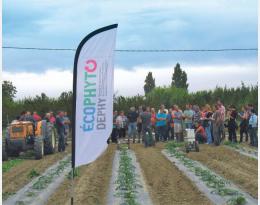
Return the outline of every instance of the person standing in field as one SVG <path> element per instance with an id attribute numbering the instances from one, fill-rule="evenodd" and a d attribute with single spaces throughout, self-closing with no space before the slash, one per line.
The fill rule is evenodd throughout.
<path id="1" fill-rule="evenodd" d="M 215 112 L 213 114 L 213 120 L 212 118 L 213 126 L 213 133 L 214 143 L 216 146 L 220 145 L 221 140 L 222 124 L 223 123 L 221 115 L 221 110 L 220 112 L 219 107 L 216 103 L 215 108 Z"/>
<path id="2" fill-rule="evenodd" d="M 41 121 L 42 118 L 38 115 L 36 111 L 34 111 L 33 114 L 33 118 L 36 122 Z"/>
<path id="3" fill-rule="evenodd" d="M 128 122 L 128 141 L 129 143 L 131 136 L 133 139 L 133 143 L 135 143 L 136 135 L 137 122 L 138 114 L 135 109 L 135 107 L 131 107 L 129 112 L 127 116 Z"/>
<path id="4" fill-rule="evenodd" d="M 191 106 L 190 104 L 186 104 L 186 109 L 185 109 L 183 114 L 184 120 L 184 124 L 186 129 L 192 129 L 193 123 L 192 119 L 193 120 L 194 113 L 192 109 L 191 110 Z"/>
<path id="5" fill-rule="evenodd" d="M 118 132 L 116 120 L 118 116 L 118 112 L 116 111 L 114 111 L 113 116 L 113 127 L 111 135 L 111 139 L 112 143 L 116 143 L 118 142 L 118 138 L 117 140 L 118 136 Z"/>
<path id="6" fill-rule="evenodd" d="M 244 106 L 243 105 L 242 110 L 239 114 L 238 112 L 238 115 L 241 119 L 240 126 L 239 124 L 240 130 L 240 139 L 239 143 L 242 143 L 243 141 L 243 136 L 245 133 L 246 137 L 245 141 L 248 142 L 248 120 L 249 120 L 247 108 L 248 107 Z"/>
<path id="7" fill-rule="evenodd" d="M 53 125 L 54 123 L 55 125 L 56 119 L 53 112 L 52 111 L 48 112 L 50 113 L 50 121 Z"/>
<path id="8" fill-rule="evenodd" d="M 58 136 L 58 151 L 60 152 L 64 152 L 65 150 L 65 126 L 64 117 L 64 113 L 63 111 L 59 111 L 56 119 L 56 125 Z"/>
<path id="9" fill-rule="evenodd" d="M 249 130 L 250 140 L 250 145 L 253 146 L 258 147 L 258 143 L 257 128 L 258 121 L 256 113 L 254 109 L 251 109 L 249 112 L 249 128 L 248 132 Z"/>
<path id="10" fill-rule="evenodd" d="M 211 144 L 212 142 L 212 136 L 211 131 L 212 123 L 212 119 L 213 111 L 212 113 L 211 108 L 209 104 L 206 104 L 204 108 L 204 117 L 202 118 L 203 122 L 203 126 L 205 129 L 206 136 L 207 140 L 207 144 Z"/>
<path id="11" fill-rule="evenodd" d="M 193 118 L 193 123 L 195 124 L 199 122 L 201 118 L 200 107 L 197 105 L 193 105 L 193 113 L 194 111 Z"/>
<path id="12" fill-rule="evenodd" d="M 183 114 L 182 112 L 177 105 L 174 105 L 174 120 L 173 118 L 174 124 L 174 134 L 176 138 L 177 142 L 179 142 L 183 141 L 182 128 L 182 120 Z"/>
<path id="13" fill-rule="evenodd" d="M 155 132 L 156 128 L 156 125 L 155 127 L 156 123 L 156 113 L 155 108 L 151 108 L 151 127 L 153 132 Z"/>
<path id="14" fill-rule="evenodd" d="M 143 106 L 139 106 L 138 108 L 138 112 L 137 125 L 138 140 L 138 143 L 140 143 L 141 136 L 142 130 L 142 124 L 141 115 L 143 111 Z M 143 138 L 142 141 L 143 143 Z"/>
<path id="15" fill-rule="evenodd" d="M 171 125 L 173 120 L 172 115 L 172 108 L 170 108 L 167 114 L 167 138 L 168 140 L 172 140 L 174 138 L 174 134 L 172 134 L 172 132 Z"/>
<path id="16" fill-rule="evenodd" d="M 67 112 L 64 112 L 64 116 L 63 119 L 64 117 L 65 127 L 65 145 L 68 145 L 67 140 L 69 136 L 70 130 L 70 125 L 69 127 L 70 123 L 70 120 L 68 116 Z"/>
<path id="17" fill-rule="evenodd" d="M 167 114 L 165 113 L 165 109 L 164 105 L 161 105 L 159 111 L 156 116 L 156 139 L 157 141 L 161 140 L 162 141 L 166 141 L 166 122 Z"/>
<path id="18" fill-rule="evenodd" d="M 126 132 L 127 118 L 124 114 L 124 111 L 121 111 L 119 116 L 117 117 L 116 121 L 119 132 L 119 138 L 125 138 Z"/>
<path id="19" fill-rule="evenodd" d="M 225 138 L 225 127 L 224 122 L 225 124 L 225 118 L 226 110 L 223 104 L 219 99 L 217 102 L 217 106 L 218 105 L 221 116 L 221 128 L 220 126 L 221 132 L 221 136 L 222 136 L 221 140 L 224 140 Z"/>
<path id="20" fill-rule="evenodd" d="M 144 142 L 145 147 L 146 147 L 150 146 L 150 142 L 151 143 L 149 139 L 147 139 L 147 132 L 150 137 L 151 135 L 151 117 L 150 108 L 148 107 L 143 107 L 143 111 L 140 116 L 142 121 L 142 139 L 144 139 L 143 144 Z"/>
<path id="21" fill-rule="evenodd" d="M 50 117 L 51 117 L 50 113 L 46 113 L 43 119 L 44 120 L 46 120 L 46 122 L 50 122 Z"/>
<path id="22" fill-rule="evenodd" d="M 234 142 L 232 143 L 237 143 L 237 138 L 236 133 L 237 125 L 236 120 L 237 116 L 237 112 L 235 106 L 231 105 L 229 108 L 228 117 L 228 124 L 227 124 L 229 136 L 229 141 Z"/>

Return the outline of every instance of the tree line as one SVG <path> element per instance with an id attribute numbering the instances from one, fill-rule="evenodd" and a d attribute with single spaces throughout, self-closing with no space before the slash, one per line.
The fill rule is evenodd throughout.
<path id="1" fill-rule="evenodd" d="M 251 86 L 247 86 L 241 81 L 241 85 L 235 88 L 217 87 L 212 90 L 207 90 L 188 93 L 187 73 L 181 69 L 179 62 L 174 68 L 174 72 L 172 76 L 172 81 L 171 85 L 162 87 L 157 87 L 151 72 L 148 73 L 145 80 L 144 89 L 145 95 L 138 95 L 130 97 L 120 96 L 114 95 L 114 110 L 123 110 L 127 112 L 131 106 L 137 107 L 143 105 L 158 108 L 160 104 L 164 104 L 168 108 L 174 104 L 179 105 L 182 109 L 188 103 L 204 106 L 206 104 L 214 105 L 219 98 L 223 102 L 225 106 L 234 105 L 239 109 L 246 104 L 252 104 L 258 111 L 258 85 Z M 55 113 L 60 110 L 67 111 L 70 118 L 72 111 L 72 92 L 62 92 L 58 98 L 52 98 L 43 93 L 34 97 L 28 97 L 19 100 L 15 100 L 15 96 L 17 92 L 16 87 L 9 81 L 3 81 L 2 86 L 2 126 L 6 127 L 7 123 L 14 119 L 23 111 L 36 111 L 42 116 L 47 112 L 52 111 Z"/>

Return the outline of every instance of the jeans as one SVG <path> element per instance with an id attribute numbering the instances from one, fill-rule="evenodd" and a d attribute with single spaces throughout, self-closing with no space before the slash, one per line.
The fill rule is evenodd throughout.
<path id="1" fill-rule="evenodd" d="M 185 121 L 185 128 L 188 129 L 192 129 L 192 123 L 186 123 Z"/>
<path id="2" fill-rule="evenodd" d="M 236 130 L 235 128 L 230 128 L 228 129 L 229 135 L 229 141 L 233 142 L 234 143 L 238 142 L 237 141 Z"/>
<path id="3" fill-rule="evenodd" d="M 131 137 L 133 137 L 134 140 L 136 136 L 136 131 L 137 123 L 135 122 L 130 122 L 128 126 L 128 139 Z"/>
<path id="4" fill-rule="evenodd" d="M 249 130 L 250 140 L 250 144 L 253 146 L 257 147 L 258 145 L 257 129 L 256 127 L 255 127 L 251 127 L 253 128 L 249 128 L 248 132 Z"/>
<path id="5" fill-rule="evenodd" d="M 120 128 L 119 131 L 119 138 L 125 138 L 126 132 L 125 128 Z"/>
<path id="6" fill-rule="evenodd" d="M 157 141 L 161 140 L 162 141 L 166 141 L 167 139 L 166 130 L 167 132 L 167 126 L 158 126 L 156 129 L 157 136 L 156 139 Z"/>
<path id="7" fill-rule="evenodd" d="M 207 138 L 207 143 L 210 144 L 212 143 L 212 139 L 211 130 L 211 126 L 207 126 L 206 128 L 205 126 L 205 130 Z"/>
<path id="8" fill-rule="evenodd" d="M 118 137 L 118 132 L 117 128 L 113 128 L 111 135 L 111 139 L 113 143 L 117 143 Z"/>
<path id="9" fill-rule="evenodd" d="M 246 128 L 241 128 L 240 126 L 240 142 L 243 142 L 243 136 L 244 132 L 246 136 L 246 143 L 248 140 L 248 132 Z"/>
<path id="10" fill-rule="evenodd" d="M 146 131 L 150 137 L 152 135 L 151 128 L 149 127 L 144 127 L 143 125 L 142 130 L 142 136 L 143 142 L 146 148 L 147 147 L 152 143 L 149 141 L 152 141 L 148 139 L 147 140 Z"/>
<path id="11" fill-rule="evenodd" d="M 59 152 L 64 151 L 65 151 L 65 133 L 63 132 L 58 132 L 58 150 Z"/>

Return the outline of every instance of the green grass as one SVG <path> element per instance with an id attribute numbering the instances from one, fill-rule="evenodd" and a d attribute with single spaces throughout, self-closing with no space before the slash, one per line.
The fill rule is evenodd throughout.
<path id="1" fill-rule="evenodd" d="M 238 143 L 234 143 L 229 141 L 225 141 L 223 144 L 230 147 L 237 149 L 240 149 L 240 147 Z"/>
<path id="2" fill-rule="evenodd" d="M 9 171 L 10 169 L 24 161 L 23 159 L 15 159 L 11 160 L 3 162 L 2 167 L 2 172 L 4 173 Z"/>

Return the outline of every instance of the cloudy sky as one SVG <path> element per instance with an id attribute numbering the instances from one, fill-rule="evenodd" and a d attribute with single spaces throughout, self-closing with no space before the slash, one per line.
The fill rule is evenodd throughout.
<path id="1" fill-rule="evenodd" d="M 141 1 L 133 0 L 128 2 L 112 0 L 101 1 L 59 0 L 55 1 L 51 0 L 23 0 L 19 1 L 7 0 L 3 2 L 3 46 L 37 47 L 52 48 L 76 48 L 83 37 L 92 31 L 100 27 L 115 23 L 119 23 L 116 46 L 117 49 L 210 49 L 233 48 L 257 48 L 257 0 L 214 0 L 150 1 L 146 0 Z M 170 85 L 171 77 L 175 64 L 179 62 L 188 75 L 189 91 L 193 91 L 213 88 L 217 85 L 230 87 L 237 86 L 243 81 L 247 84 L 257 84 L 257 51 L 242 51 L 230 52 L 202 52 L 156 53 L 130 53 L 116 52 L 115 61 L 115 91 L 123 95 L 130 95 L 143 94 L 143 87 L 145 76 L 151 70 L 156 80 L 156 85 Z M 74 56 L 74 51 L 40 51 L 3 49 L 3 79 L 12 81 L 18 90 L 17 97 L 32 96 L 44 92 L 49 96 L 57 96 L 63 91 L 72 90 L 72 71 Z"/>

